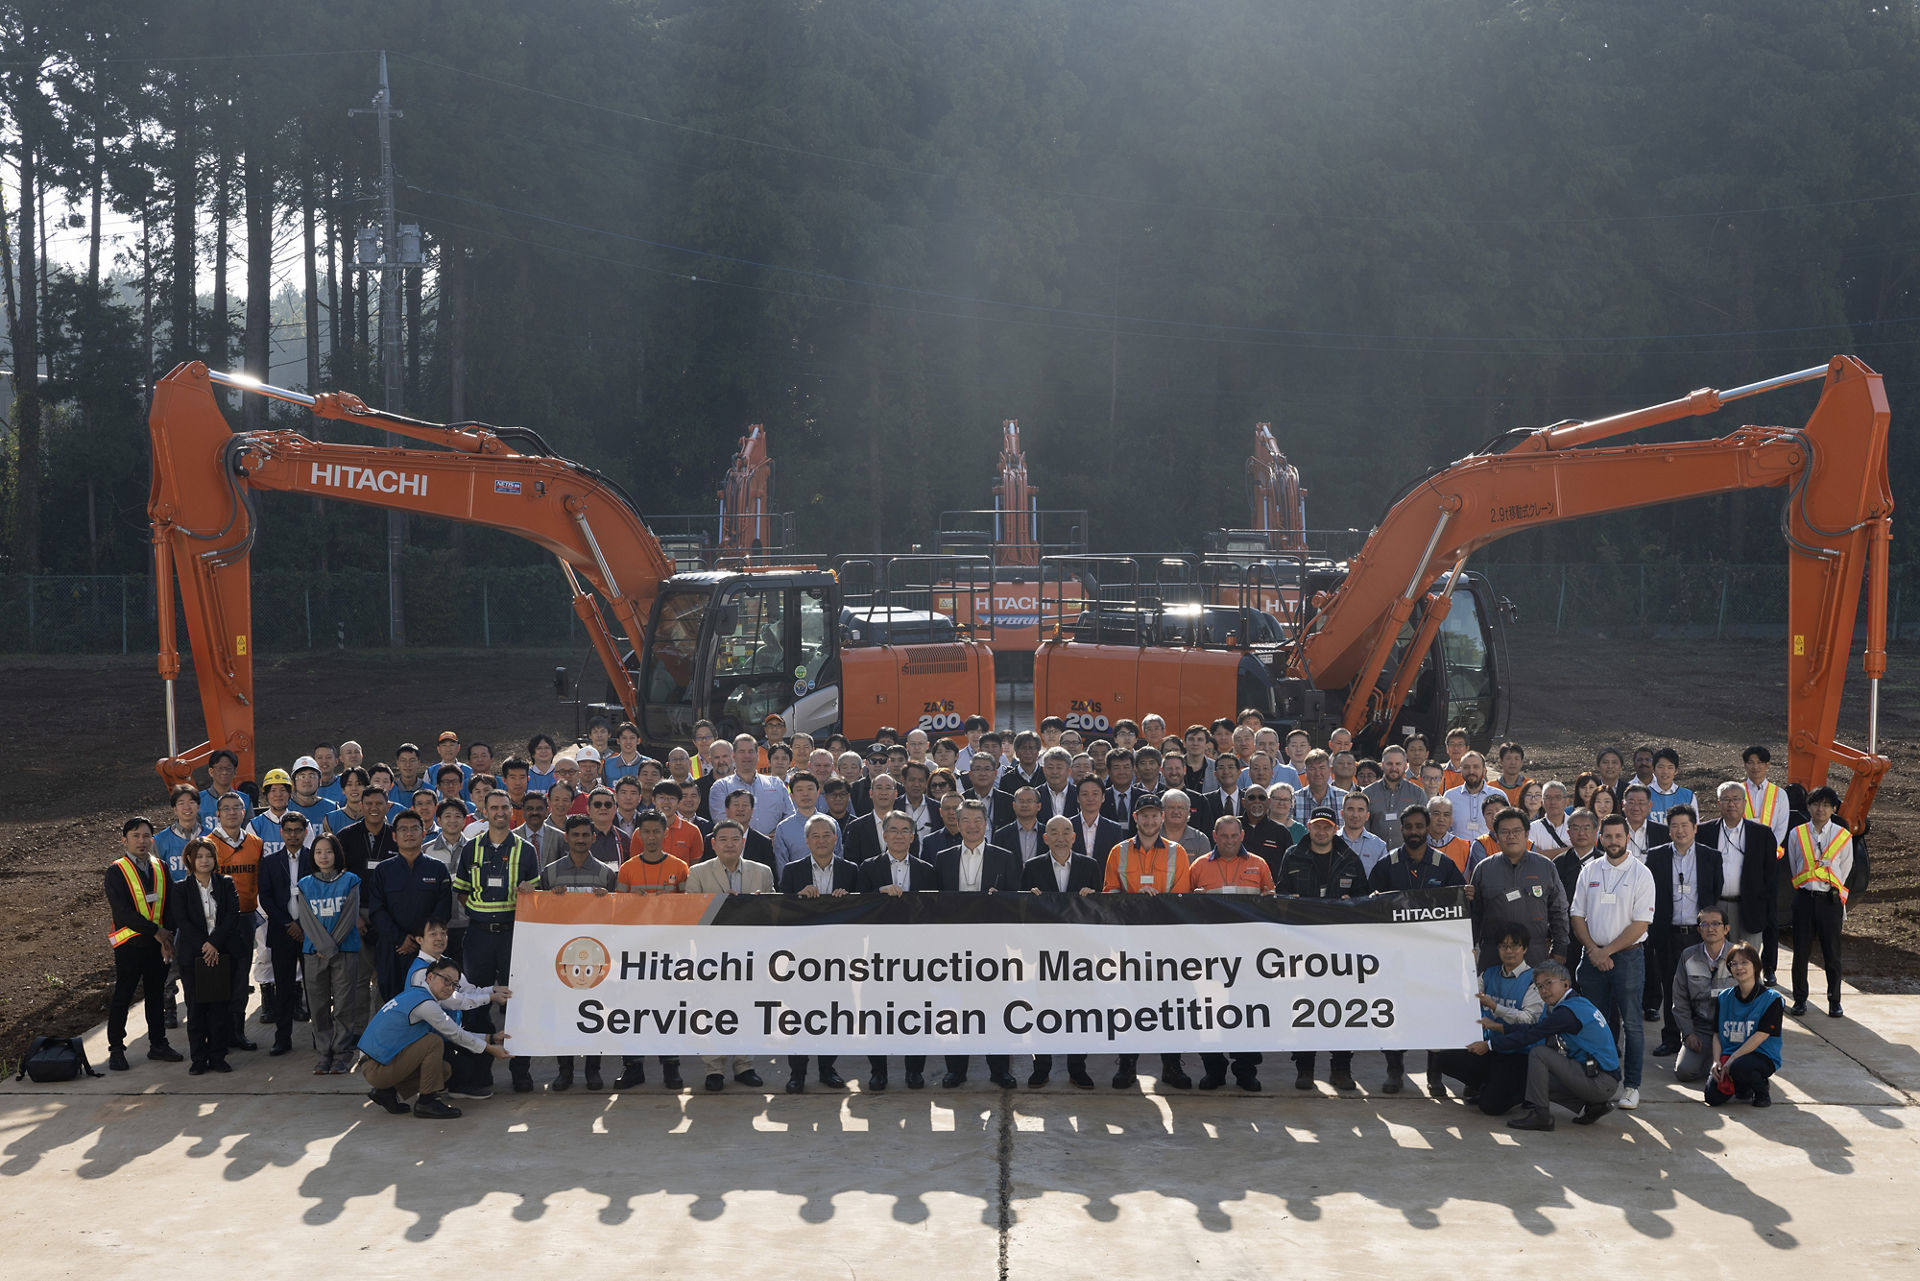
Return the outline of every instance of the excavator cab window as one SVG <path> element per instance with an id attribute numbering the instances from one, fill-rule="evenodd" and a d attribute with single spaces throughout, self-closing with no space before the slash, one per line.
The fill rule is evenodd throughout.
<path id="1" fill-rule="evenodd" d="M 1473 574 L 1454 588 L 1450 613 L 1441 625 L 1437 648 L 1443 661 L 1447 704 L 1445 722 L 1448 727 L 1465 727 L 1476 744 L 1490 740 L 1497 725 L 1497 682 L 1490 613 L 1486 606 L 1484 581 Z"/>
<path id="2" fill-rule="evenodd" d="M 643 730 L 648 739 L 689 740 L 698 714 L 694 701 L 700 651 L 700 635 L 710 607 L 709 593 L 679 591 L 666 594 L 658 603 L 640 685 L 644 705 Z"/>
<path id="3" fill-rule="evenodd" d="M 716 615 L 713 639 L 713 718 L 717 728 L 735 732 L 756 730 L 766 714 L 784 709 L 792 700 L 793 669 L 801 660 L 794 656 L 801 638 L 797 627 L 790 632 L 789 623 L 798 623 L 800 592 L 790 587 L 752 584 L 732 590 Z"/>

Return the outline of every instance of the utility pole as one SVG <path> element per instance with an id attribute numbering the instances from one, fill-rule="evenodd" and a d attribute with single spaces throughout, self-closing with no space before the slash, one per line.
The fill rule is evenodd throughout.
<path id="1" fill-rule="evenodd" d="M 403 413 L 401 284 L 402 272 L 423 267 L 419 226 L 400 227 L 397 223 L 390 121 L 405 114 L 393 109 L 385 50 L 379 54 L 379 91 L 371 108 L 350 110 L 349 115 L 371 114 L 377 117 L 381 168 L 381 211 L 379 228 L 362 228 L 357 235 L 357 270 L 380 272 L 380 329 L 384 386 L 384 411 L 396 414 Z M 405 539 L 405 513 L 391 508 L 387 515 L 387 566 L 389 589 L 389 642 L 396 650 L 406 643 L 400 572 L 401 554 Z M 389 432 L 385 441 L 390 447 L 403 445 L 403 439 Z"/>

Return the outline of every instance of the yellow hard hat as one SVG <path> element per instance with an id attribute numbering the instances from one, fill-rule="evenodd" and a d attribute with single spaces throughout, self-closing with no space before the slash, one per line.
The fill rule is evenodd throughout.
<path id="1" fill-rule="evenodd" d="M 263 789 L 278 784 L 292 788 L 292 780 L 286 770 L 277 768 L 268 771 L 265 775 L 261 785 Z"/>

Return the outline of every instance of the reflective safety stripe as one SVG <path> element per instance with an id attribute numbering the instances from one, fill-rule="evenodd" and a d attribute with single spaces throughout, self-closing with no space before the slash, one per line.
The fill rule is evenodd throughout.
<path id="1" fill-rule="evenodd" d="M 1791 837 L 1801 857 L 1801 870 L 1792 876 L 1792 887 L 1799 889 L 1817 881 L 1829 885 L 1845 905 L 1848 895 L 1847 887 L 1832 871 L 1832 862 L 1838 851 L 1850 848 L 1851 834 L 1841 827 L 1823 854 L 1812 839 L 1810 824 L 1802 824 L 1793 831 Z"/>
<path id="2" fill-rule="evenodd" d="M 1760 810 L 1756 813 L 1751 792 L 1743 786 L 1743 796 L 1745 800 L 1745 818 L 1761 822 L 1771 829 L 1774 817 L 1783 801 L 1783 794 L 1781 789 L 1769 781 L 1762 784 L 1762 801 Z M 1783 846 L 1778 852 L 1777 857 L 1785 858 L 1785 850 Z"/>
<path id="3" fill-rule="evenodd" d="M 124 855 L 112 865 L 122 873 L 127 883 L 135 911 L 145 919 L 157 925 L 163 919 L 169 878 L 164 865 L 150 856 L 149 861 L 154 877 L 156 898 L 150 904 L 147 900 L 147 890 L 141 882 L 130 857 Z M 141 936 L 139 931 L 128 928 L 120 928 L 109 933 L 111 947 L 117 948 L 130 940 Z"/>

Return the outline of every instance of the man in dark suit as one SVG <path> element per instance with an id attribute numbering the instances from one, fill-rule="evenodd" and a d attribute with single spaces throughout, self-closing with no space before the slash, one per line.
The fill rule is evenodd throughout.
<path id="1" fill-rule="evenodd" d="M 753 829 L 751 822 L 755 801 L 753 792 L 749 789 L 740 789 L 726 796 L 722 818 L 737 824 L 747 833 L 742 855 L 746 859 L 761 863 L 770 869 L 776 868 L 777 863 L 771 838 Z M 709 833 L 703 843 L 702 861 L 715 857 L 711 837 Z"/>
<path id="2" fill-rule="evenodd" d="M 302 867 L 310 824 L 298 810 L 289 810 L 280 822 L 282 848 L 271 855 L 263 855 L 260 862 L 258 900 L 267 921 L 266 938 L 273 975 L 272 987 L 263 994 L 263 1021 L 274 1024 L 275 1038 L 269 1054 L 279 1056 L 291 1052 L 292 1027 L 300 1004 L 300 957 L 304 939 L 291 906 L 291 897 L 301 875 L 311 871 L 311 866 Z"/>
<path id="3" fill-rule="evenodd" d="M 1697 843 L 1697 820 L 1692 805 L 1680 804 L 1669 808 L 1666 818 L 1671 841 L 1648 851 L 1645 864 L 1655 883 L 1655 912 L 1649 933 L 1655 948 L 1653 959 L 1659 975 L 1659 996 L 1664 1035 L 1653 1053 L 1658 1057 L 1677 1054 L 1682 1040 L 1671 1007 L 1673 976 L 1680 954 L 1700 941 L 1696 917 L 1700 906 L 1717 906 L 1721 897 L 1722 861 L 1718 850 Z"/>
<path id="4" fill-rule="evenodd" d="M 1144 791 L 1134 783 L 1134 754 L 1130 751 L 1116 748 L 1107 755 L 1108 777 L 1107 797 L 1102 811 L 1111 820 L 1123 824 L 1131 835 L 1134 829 L 1132 814 L 1135 805 Z"/>
<path id="5" fill-rule="evenodd" d="M 944 894 L 1015 892 L 1021 883 L 1021 858 L 1010 850 L 987 843 L 987 805 L 979 799 L 962 802 L 959 818 L 962 845 L 944 852 L 935 871 L 938 890 Z M 1010 1055 L 987 1055 L 987 1064 L 991 1082 L 1002 1088 L 1014 1088 L 1017 1084 L 1010 1071 Z M 968 1072 L 968 1055 L 949 1055 L 945 1057 L 946 1072 L 942 1082 L 943 1088 L 954 1089 L 965 1083 Z M 1023 788 L 1027 795 L 1031 801 L 1031 789 Z M 890 830 L 890 843 L 894 841 L 894 832 Z"/>
<path id="6" fill-rule="evenodd" d="M 858 866 L 883 854 L 886 847 L 882 826 L 886 815 L 897 812 L 898 784 L 890 775 L 883 773 L 870 780 L 870 795 L 876 809 L 853 819 L 846 825 L 844 856 Z M 914 856 L 919 857 L 920 843 L 916 826 L 911 849 Z"/>
<path id="7" fill-rule="evenodd" d="M 1040 737 L 1035 731 L 1025 730 L 1017 733 L 1014 738 L 1015 761 L 1000 775 L 996 788 L 1010 796 L 1022 786 L 1040 787 L 1044 779 L 1038 760 L 1042 744 Z"/>
<path id="8" fill-rule="evenodd" d="M 883 852 L 860 862 L 858 890 L 862 893 L 881 893 L 897 896 L 910 892 L 930 892 L 938 889 L 937 875 L 932 865 L 914 855 L 916 829 L 911 818 L 900 811 L 889 811 L 883 817 L 887 845 Z"/>
<path id="9" fill-rule="evenodd" d="M 1042 824 L 1054 817 L 1071 817 L 1077 808 L 1071 773 L 1071 755 L 1064 747 L 1056 746 L 1045 751 L 1039 757 L 1041 780 L 1035 785 L 1039 820 Z"/>
<path id="10" fill-rule="evenodd" d="M 1022 785 L 1014 794 L 1013 804 L 1015 817 L 1013 822 L 993 829 L 992 843 L 1012 852 L 1020 863 L 1043 854 L 1042 827 L 1045 817 L 1040 812 L 1040 804 L 1036 789 Z"/>
<path id="11" fill-rule="evenodd" d="M 781 876 L 780 891 L 795 898 L 844 897 L 859 891 L 860 872 L 849 860 L 833 856 L 838 837 L 838 825 L 828 815 L 816 814 L 806 824 L 805 835 L 809 858 L 788 863 Z M 785 1092 L 793 1094 L 803 1093 L 806 1084 L 807 1056 L 799 1055 L 788 1057 L 789 1074 Z M 827 1055 L 816 1058 L 817 1080 L 832 1089 L 843 1087 L 846 1083 L 835 1067 L 837 1056 Z"/>
<path id="12" fill-rule="evenodd" d="M 1720 817 L 1699 826 L 1698 844 L 1720 851 L 1722 868 L 1721 906 L 1726 913 L 1730 939 L 1761 949 L 1777 932 L 1776 894 L 1780 861 L 1774 855 L 1776 843 L 1770 826 L 1744 817 L 1746 801 L 1745 787 L 1737 781 L 1723 782 L 1716 796 Z"/>
<path id="13" fill-rule="evenodd" d="M 1201 793 L 1196 802 L 1192 823 L 1211 836 L 1211 824 L 1225 813 L 1241 818 L 1244 801 L 1240 791 L 1240 761 L 1231 753 L 1221 753 L 1213 762 L 1218 788 Z"/>
<path id="14" fill-rule="evenodd" d="M 949 791 L 940 799 L 940 826 L 922 841 L 920 856 L 926 861 L 936 863 L 941 852 L 960 845 L 961 836 L 958 824 L 959 808 L 963 800 L 958 792 Z"/>
<path id="15" fill-rule="evenodd" d="M 1070 820 L 1074 835 L 1074 849 L 1078 853 L 1093 860 L 1104 876 L 1107 855 L 1114 847 L 1128 839 L 1127 825 L 1106 817 L 1104 810 L 1107 799 L 1106 788 L 1097 777 L 1089 776 L 1077 785 L 1076 792 L 1079 808 Z"/>
<path id="16" fill-rule="evenodd" d="M 1011 793 L 999 791 L 997 784 L 997 763 L 993 757 L 983 752 L 973 756 L 961 793 L 962 799 L 978 799 L 989 805 L 989 828 L 997 828 L 1013 820 Z"/>
<path id="17" fill-rule="evenodd" d="M 1021 868 L 1019 889 L 1035 893 L 1065 893 L 1082 896 L 1099 892 L 1105 878 L 1100 862 L 1075 852 L 1079 831 L 1073 819 L 1056 817 L 1047 821 L 1044 832 L 1047 853 L 1026 863 Z M 1096 1087 L 1087 1069 L 1087 1054 L 1069 1054 L 1067 1058 L 1069 1080 L 1077 1088 L 1090 1090 Z M 1051 1054 L 1035 1054 L 1028 1084 L 1030 1088 L 1039 1088 L 1049 1083 L 1053 1060 Z"/>

